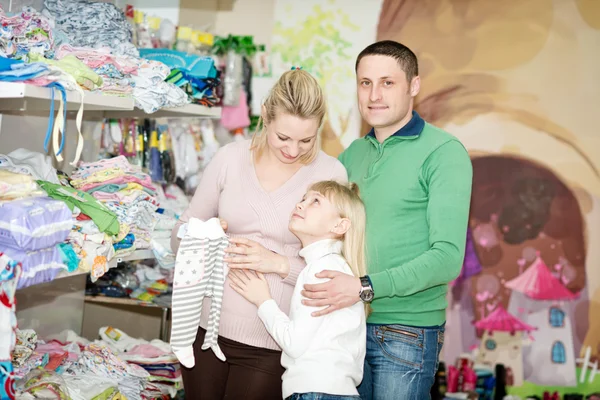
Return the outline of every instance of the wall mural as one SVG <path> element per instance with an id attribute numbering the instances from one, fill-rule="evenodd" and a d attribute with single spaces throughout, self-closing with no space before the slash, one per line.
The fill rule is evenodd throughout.
<path id="1" fill-rule="evenodd" d="M 600 374 L 592 375 L 594 363 L 600 369 L 600 248 L 600 141 L 594 118 L 600 108 L 598 44 L 600 40 L 600 0 L 505 0 L 500 13 L 496 0 L 385 0 L 375 7 L 351 5 L 333 0 L 319 10 L 314 1 L 296 2 L 277 0 L 275 48 L 285 66 L 312 60 L 311 65 L 326 89 L 330 111 L 323 148 L 333 156 L 370 128 L 353 122 L 357 117 L 353 70 L 355 55 L 374 40 L 392 39 L 404 43 L 416 52 L 420 62 L 421 90 L 415 109 L 428 121 L 456 135 L 470 151 L 474 168 L 473 192 L 465 261 L 462 273 L 450 286 L 446 342 L 442 357 L 452 364 L 461 353 L 471 352 L 478 361 L 492 365 L 499 361 L 509 367 L 513 386 L 508 392 L 523 396 L 549 391 L 590 393 L 600 387 Z M 375 10 L 377 32 L 368 31 Z M 320 18 L 330 21 L 320 31 L 316 25 Z M 311 46 L 320 49 L 315 57 L 305 50 Z M 340 123 L 349 115 L 350 124 Z"/>
<path id="2" fill-rule="evenodd" d="M 354 69 L 355 58 L 361 50 L 373 41 L 382 0 L 365 0 L 358 2 L 350 2 L 342 0 L 305 0 L 301 1 L 285 0 L 277 0 L 274 15 L 275 24 L 272 42 L 272 58 L 274 77 L 294 66 L 301 66 L 315 77 L 323 87 L 328 100 L 328 110 L 321 135 L 321 146 L 325 152 L 336 156 L 359 135 L 361 120 L 356 104 L 356 87 Z"/>

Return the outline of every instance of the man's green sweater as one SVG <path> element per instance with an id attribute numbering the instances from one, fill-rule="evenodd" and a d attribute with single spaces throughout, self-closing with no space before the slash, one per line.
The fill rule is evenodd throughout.
<path id="1" fill-rule="evenodd" d="M 472 165 L 468 154 L 463 145 L 453 136 L 425 122 L 417 113 L 413 111 L 413 116 L 409 123 L 382 143 L 378 142 L 373 131 L 363 138 L 354 141 L 339 157 L 348 172 L 349 180 L 358 184 L 366 208 L 367 222 L 366 238 L 368 274 L 372 282 L 375 296 L 372 306 L 373 312 L 367 322 L 375 324 L 398 324 L 423 327 L 442 325 L 445 321 L 447 284 L 459 275 L 464 257 L 472 182 Z"/>

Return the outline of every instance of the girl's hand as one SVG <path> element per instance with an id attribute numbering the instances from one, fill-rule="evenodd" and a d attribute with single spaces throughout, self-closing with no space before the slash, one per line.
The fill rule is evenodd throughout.
<path id="1" fill-rule="evenodd" d="M 264 275 L 259 272 L 246 271 L 242 270 L 232 270 L 228 275 L 231 281 L 230 287 L 246 299 L 258 307 L 259 307 L 266 301 L 271 299 L 269 287 Z"/>
<path id="2" fill-rule="evenodd" d="M 290 268 L 289 260 L 284 256 L 278 254 L 268 250 L 257 242 L 243 238 L 230 238 L 230 243 L 234 245 L 227 248 L 225 252 L 229 255 L 223 259 L 231 269 L 242 269 L 251 270 L 265 274 L 268 273 L 275 273 L 284 278 L 289 274 Z"/>
<path id="3" fill-rule="evenodd" d="M 228 228 L 228 222 L 223 219 L 219 218 L 220 224 L 222 229 L 226 232 Z"/>

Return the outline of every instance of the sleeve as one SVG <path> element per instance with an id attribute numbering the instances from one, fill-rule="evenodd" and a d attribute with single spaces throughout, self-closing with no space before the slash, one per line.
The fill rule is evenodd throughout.
<path id="1" fill-rule="evenodd" d="M 303 258 L 296 253 L 295 255 L 289 254 L 284 254 L 287 258 L 290 265 L 290 272 L 283 280 L 284 283 L 295 287 L 299 275 L 302 271 L 305 268 L 306 264 Z"/>
<path id="2" fill-rule="evenodd" d="M 293 358 L 297 358 L 303 355 L 309 347 L 312 341 L 321 327 L 324 320 L 324 316 L 318 317 L 314 317 L 310 314 L 316 310 L 314 307 L 308 307 L 301 304 L 301 298 L 297 297 L 297 303 L 290 304 L 294 311 L 294 319 L 292 320 L 283 312 L 279 308 L 274 300 L 270 300 L 262 304 L 258 310 L 258 315 L 265 325 L 268 332 L 287 355 Z M 312 269 L 308 271 L 306 281 L 301 283 L 315 284 L 326 282 L 329 280 L 316 278 L 315 274 L 324 268 Z M 329 268 L 337 264 L 333 263 L 327 267 Z"/>
<path id="3" fill-rule="evenodd" d="M 414 259 L 402 265 L 370 275 L 373 286 L 375 298 L 407 296 L 438 285 L 447 284 L 459 275 L 464 257 L 472 184 L 472 164 L 467 152 L 460 142 L 453 140 L 442 145 L 431 154 L 422 167 L 420 180 L 428 187 L 429 200 L 427 208 L 427 218 L 429 226 L 429 236 L 430 248 Z"/>
<path id="4" fill-rule="evenodd" d="M 181 240 L 176 236 L 180 226 L 184 223 L 188 222 L 190 218 L 197 218 L 203 220 L 207 220 L 214 217 L 218 217 L 218 207 L 220 194 L 223 188 L 226 174 L 228 150 L 226 145 L 216 153 L 204 170 L 199 184 L 187 209 L 180 217 L 173 229 L 171 235 L 171 248 L 176 254 Z"/>
<path id="5" fill-rule="evenodd" d="M 332 180 L 342 183 L 347 183 L 348 181 L 348 174 L 346 169 L 342 163 L 336 159 L 335 164 L 332 173 L 331 181 Z"/>

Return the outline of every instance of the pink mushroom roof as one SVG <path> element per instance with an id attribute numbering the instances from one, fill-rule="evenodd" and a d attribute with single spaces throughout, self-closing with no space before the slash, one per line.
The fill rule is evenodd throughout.
<path id="1" fill-rule="evenodd" d="M 530 267 L 520 275 L 513 279 L 505 283 L 505 286 L 515 291 L 522 293 L 535 300 L 572 300 L 578 297 L 568 290 L 549 270 L 539 255 L 538 255 Z"/>
<path id="2" fill-rule="evenodd" d="M 529 332 L 538 329 L 523 322 L 519 319 L 509 313 L 499 304 L 492 313 L 491 313 L 485 318 L 476 322 L 475 325 L 476 328 L 494 332 L 494 331 L 507 332 L 523 332 L 521 331 Z"/>

